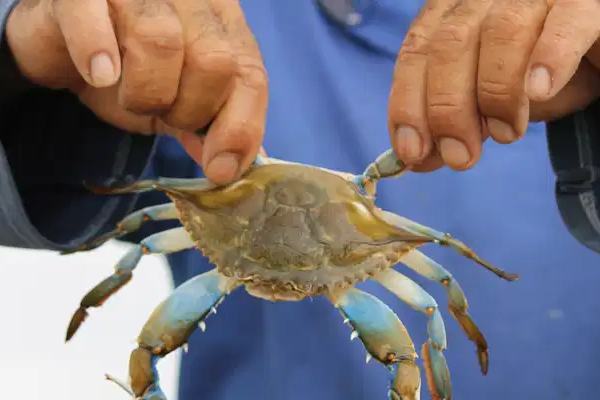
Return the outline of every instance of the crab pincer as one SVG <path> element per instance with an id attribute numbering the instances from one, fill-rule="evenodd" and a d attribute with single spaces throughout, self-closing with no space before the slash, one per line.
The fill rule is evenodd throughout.
<path id="1" fill-rule="evenodd" d="M 180 286 L 164 301 L 156 308 L 144 326 L 138 338 L 138 347 L 131 353 L 129 371 L 132 393 L 141 400 L 167 400 L 160 387 L 156 364 L 159 359 L 187 343 L 189 337 L 198 326 L 202 330 L 206 329 L 205 319 L 213 312 L 227 294 L 237 286 L 233 280 L 220 274 L 215 269 L 195 277 Z"/>
<path id="2" fill-rule="evenodd" d="M 352 288 L 329 298 L 353 327 L 351 338 L 358 337 L 364 345 L 369 355 L 390 368 L 396 370 L 390 389 L 389 395 L 391 399 L 406 400 L 414 400 L 419 399 L 421 382 L 419 370 L 415 362 L 417 356 L 414 345 L 406 328 L 394 312 L 380 300 L 374 296 L 358 289 Z"/>

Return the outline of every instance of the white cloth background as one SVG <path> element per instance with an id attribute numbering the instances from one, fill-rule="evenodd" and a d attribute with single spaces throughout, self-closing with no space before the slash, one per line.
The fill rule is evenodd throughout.
<path id="1" fill-rule="evenodd" d="M 172 289 L 172 283 L 165 260 L 159 256 L 144 256 L 134 274 L 134 279 L 100 308 L 91 310 L 90 317 L 70 343 L 64 344 L 64 334 L 71 315 L 88 289 L 110 274 L 114 265 L 130 246 L 122 243 L 109 243 L 92 252 L 63 256 L 45 251 L 20 250 L 0 247 L 0 312 L 2 316 L 0 327 L 0 381 L 4 398 L 23 400 L 51 399 L 72 400 L 108 400 L 129 399 L 128 395 L 115 385 L 104 380 L 105 371 L 126 380 L 129 353 L 135 346 L 135 340 L 141 328 L 155 306 L 167 296 Z M 158 364 L 162 386 L 169 400 L 176 400 L 178 362 L 181 351 L 177 351 Z"/>

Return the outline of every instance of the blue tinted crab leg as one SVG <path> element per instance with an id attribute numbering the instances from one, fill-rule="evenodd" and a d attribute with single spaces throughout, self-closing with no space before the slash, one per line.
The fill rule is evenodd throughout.
<path id="1" fill-rule="evenodd" d="M 403 301 L 417 311 L 421 312 L 429 318 L 428 325 L 429 340 L 423 345 L 423 356 L 429 387 L 434 399 L 448 399 L 452 398 L 451 391 L 450 374 L 443 353 L 447 346 L 445 326 L 436 301 L 422 288 L 416 283 L 402 274 L 392 269 L 386 269 L 373 277 L 377 281 Z"/>
<path id="2" fill-rule="evenodd" d="M 88 315 L 86 309 L 90 307 L 99 307 L 112 295 L 132 279 L 132 273 L 143 254 L 157 253 L 166 254 L 180 251 L 194 247 L 194 244 L 183 227 L 172 229 L 152 235 L 142 240 L 140 244 L 136 245 L 132 248 L 120 259 L 115 268 L 115 272 L 97 285 L 85 295 L 81 301 L 80 306 L 73 315 L 67 330 L 66 341 L 70 340 Z"/>
<path id="3" fill-rule="evenodd" d="M 376 185 L 379 180 L 383 178 L 393 177 L 397 177 L 406 171 L 406 165 L 401 161 L 397 157 L 392 149 L 389 149 L 378 156 L 375 161 L 368 165 L 362 175 L 359 175 L 354 178 L 355 183 L 370 196 L 374 196 L 376 191 Z"/>
<path id="4" fill-rule="evenodd" d="M 194 191 L 209 190 L 217 186 L 205 178 L 185 179 L 187 178 L 171 178 L 159 177 L 158 179 L 150 180 L 141 180 L 128 185 L 120 186 L 118 185 L 105 187 L 101 186 L 87 185 L 88 188 L 93 192 L 99 194 L 116 194 L 137 193 L 155 190 L 188 191 Z"/>
<path id="5" fill-rule="evenodd" d="M 61 254 L 68 254 L 80 251 L 91 250 L 101 245 L 110 239 L 119 238 L 125 235 L 137 231 L 146 221 L 157 221 L 178 219 L 177 209 L 173 203 L 165 204 L 144 208 L 130 214 L 117 224 L 115 229 L 104 234 L 94 239 L 75 248 L 64 251 Z"/>
<path id="6" fill-rule="evenodd" d="M 399 215 L 386 211 L 382 211 L 382 215 L 387 222 L 393 225 L 413 233 L 424 237 L 440 245 L 450 247 L 464 256 L 472 260 L 505 280 L 512 281 L 516 280 L 520 277 L 517 274 L 506 272 L 494 266 L 481 258 L 471 249 L 462 242 L 454 238 L 450 234 L 440 232 L 433 229 L 417 223 Z"/>
<path id="7" fill-rule="evenodd" d="M 417 250 L 413 250 L 402 257 L 400 261 L 420 275 L 431 280 L 441 283 L 447 290 L 449 302 L 448 306 L 450 312 L 458 322 L 468 338 L 476 344 L 479 363 L 483 375 L 487 374 L 489 362 L 488 346 L 486 339 L 468 313 L 468 303 L 463 291 L 459 284 L 450 273 L 438 263 Z"/>
<path id="8" fill-rule="evenodd" d="M 382 153 L 370 164 L 367 167 L 363 173 L 363 175 L 375 181 L 383 178 L 400 176 L 406 170 L 406 166 L 402 161 L 398 159 L 396 155 L 392 149 L 389 149 Z"/>
<path id="9" fill-rule="evenodd" d="M 189 337 L 198 325 L 202 331 L 206 329 L 205 320 L 223 300 L 238 284 L 234 279 L 228 278 L 220 274 L 215 269 L 190 279 L 179 287 L 164 301 L 155 309 L 143 328 L 138 338 L 139 347 L 132 352 L 130 357 L 129 370 L 131 389 L 138 400 L 164 400 L 165 396 L 160 388 L 156 365 L 158 360 L 174 350 L 186 344 Z"/>
<path id="10" fill-rule="evenodd" d="M 353 328 L 351 339 L 358 337 L 363 343 L 370 356 L 392 369 L 396 366 L 397 370 L 391 386 L 389 395 L 391 400 L 418 400 L 420 395 L 420 387 L 421 383 L 419 370 L 415 362 L 417 357 L 413 343 L 407 330 L 395 313 L 386 305 L 382 301 L 371 295 L 355 288 L 351 288 L 340 293 L 329 295 L 329 299 L 340 311 L 346 320 Z"/>

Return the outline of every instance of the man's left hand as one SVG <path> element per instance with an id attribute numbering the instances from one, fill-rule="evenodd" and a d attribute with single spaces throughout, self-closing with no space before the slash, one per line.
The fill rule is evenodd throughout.
<path id="1" fill-rule="evenodd" d="M 401 159 L 411 165 L 413 170 L 433 170 L 445 164 L 456 170 L 468 169 L 479 160 L 483 140 L 490 136 L 499 143 L 511 143 L 523 136 L 530 120 L 551 120 L 585 107 L 600 96 L 600 0 L 428 0 L 410 29 L 397 58 L 389 105 L 389 125 L 393 147 Z"/>

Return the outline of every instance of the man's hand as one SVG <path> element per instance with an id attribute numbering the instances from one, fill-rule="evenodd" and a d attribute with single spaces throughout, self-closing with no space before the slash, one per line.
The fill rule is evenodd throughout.
<path id="1" fill-rule="evenodd" d="M 445 164 L 456 170 L 466 169 L 474 165 L 480 157 L 482 142 L 489 136 L 500 143 L 510 143 L 523 136 L 529 120 L 551 120 L 584 107 L 600 96 L 600 0 L 429 0 L 413 23 L 398 56 L 389 103 L 389 124 L 393 146 L 399 157 L 417 170 L 432 170 Z"/>
<path id="2" fill-rule="evenodd" d="M 21 0 L 9 17 L 6 33 L 9 46 L 20 70 L 26 78 L 40 85 L 52 88 L 68 88 L 103 120 L 131 132 L 151 134 L 168 133 L 177 137 L 189 154 L 203 167 L 207 177 L 218 183 L 226 183 L 236 178 L 250 165 L 259 150 L 264 131 L 268 92 L 267 78 L 258 47 L 247 25 L 238 1 L 230 0 Z M 206 139 L 192 132 L 211 124 Z"/>

